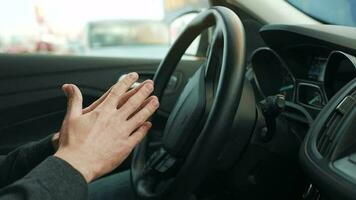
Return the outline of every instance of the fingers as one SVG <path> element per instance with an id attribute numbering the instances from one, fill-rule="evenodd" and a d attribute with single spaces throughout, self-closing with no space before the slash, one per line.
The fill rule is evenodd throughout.
<path id="1" fill-rule="evenodd" d="M 137 110 L 128 117 L 128 119 L 132 118 L 132 116 L 133 116 L 139 111 L 147 105 L 151 100 L 156 99 L 158 98 L 155 96 L 151 96 L 147 98 L 140 106 Z"/>
<path id="2" fill-rule="evenodd" d="M 112 87 L 107 91 L 98 99 L 89 106 L 87 107 L 83 110 L 83 114 L 85 114 L 92 111 L 93 110 L 103 102 L 108 95 L 112 88 Z"/>
<path id="3" fill-rule="evenodd" d="M 71 118 L 80 116 L 82 113 L 82 101 L 83 103 L 82 95 L 78 87 L 72 84 L 66 84 L 62 87 L 63 90 L 66 94 L 68 99 L 67 107 L 67 111 L 66 118 Z"/>
<path id="4" fill-rule="evenodd" d="M 153 90 L 153 82 L 151 81 L 147 81 L 142 87 L 138 89 L 139 90 L 130 97 L 122 106 L 119 110 L 120 115 L 125 117 L 125 119 L 126 119 L 134 113 L 142 104 L 152 92 Z"/>
<path id="5" fill-rule="evenodd" d="M 131 124 L 129 125 L 135 129 L 143 123 L 158 109 L 159 105 L 158 98 L 154 96 L 153 96 L 151 100 L 140 110 L 133 116 L 127 121 Z"/>
<path id="6" fill-rule="evenodd" d="M 138 129 L 129 136 L 128 141 L 132 146 L 136 146 L 147 134 L 149 130 L 152 126 L 153 125 L 149 122 L 144 122 Z"/>
<path id="7" fill-rule="evenodd" d="M 114 85 L 109 93 L 105 99 L 100 106 L 106 107 L 109 108 L 114 108 L 116 109 L 121 97 L 138 79 L 138 74 L 134 72 L 129 74 L 123 79 Z"/>
<path id="8" fill-rule="evenodd" d="M 146 80 L 139 85 L 141 86 L 136 87 L 133 89 L 124 94 L 120 99 L 118 104 L 117 108 L 119 108 L 134 94 L 143 86 L 143 84 L 147 83 L 150 80 Z M 83 114 L 90 112 L 100 105 L 105 99 L 108 95 L 112 88 L 112 87 L 107 91 L 98 99 L 89 106 L 87 107 L 83 110 Z"/>
<path id="9" fill-rule="evenodd" d="M 134 88 L 123 95 L 120 99 L 117 107 L 118 109 L 127 102 L 127 100 L 140 90 L 145 84 L 151 82 L 149 83 L 154 83 L 150 80 L 146 80 L 139 85 L 139 86 Z"/>

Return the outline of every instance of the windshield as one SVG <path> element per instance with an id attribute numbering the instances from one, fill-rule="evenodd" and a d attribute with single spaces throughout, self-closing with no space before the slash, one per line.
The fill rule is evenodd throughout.
<path id="1" fill-rule="evenodd" d="M 88 29 L 87 31 L 89 43 L 88 46 L 91 48 L 109 47 L 118 46 L 125 46 L 152 45 L 169 45 L 168 28 L 164 23 L 157 22 L 143 21 L 115 20 L 111 21 L 93 22 L 88 25 Z"/>
<path id="2" fill-rule="evenodd" d="M 356 27 L 356 0 L 286 0 L 291 4 L 305 13 L 318 20 L 325 23 L 330 24 L 350 26 Z"/>
<path id="3" fill-rule="evenodd" d="M 0 54 L 46 54 L 92 56 L 120 57 L 131 58 L 163 58 L 179 34 L 196 14 L 210 5 L 209 0 L 1 0 L 0 5 L 1 16 L 0 21 Z M 198 50 L 199 40 L 195 49 L 189 54 L 194 56 Z"/>

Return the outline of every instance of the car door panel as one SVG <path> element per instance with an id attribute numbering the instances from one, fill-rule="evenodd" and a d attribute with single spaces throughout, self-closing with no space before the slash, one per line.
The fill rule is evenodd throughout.
<path id="1" fill-rule="evenodd" d="M 140 73 L 141 80 L 152 78 L 160 60 L 150 59 L 95 58 L 97 57 L 33 55 L 0 55 L 0 154 L 5 154 L 18 146 L 28 142 L 40 139 L 58 130 L 65 113 L 66 103 L 66 99 L 60 88 L 64 83 L 74 83 L 81 89 L 84 99 L 84 105 L 88 105 L 102 94 L 124 74 L 133 71 Z M 174 81 L 172 80 L 164 98 L 161 103 L 160 113 L 163 119 L 166 117 L 173 106 L 187 80 L 201 64 L 203 60 L 185 60 L 180 63 L 175 73 Z"/>

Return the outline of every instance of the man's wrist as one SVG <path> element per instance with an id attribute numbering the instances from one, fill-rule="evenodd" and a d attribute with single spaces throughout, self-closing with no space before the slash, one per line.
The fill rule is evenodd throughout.
<path id="1" fill-rule="evenodd" d="M 94 172 L 89 168 L 91 167 L 83 163 L 83 159 L 82 159 L 79 157 L 74 156 L 73 153 L 69 154 L 62 151 L 58 151 L 53 155 L 56 157 L 61 159 L 65 161 L 69 164 L 75 169 L 83 176 L 87 183 L 89 183 L 94 180 L 95 176 Z"/>

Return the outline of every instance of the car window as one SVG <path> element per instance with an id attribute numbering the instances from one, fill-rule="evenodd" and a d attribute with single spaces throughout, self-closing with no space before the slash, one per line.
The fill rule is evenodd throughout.
<path id="1" fill-rule="evenodd" d="M 197 12 L 209 6 L 208 0 L 89 0 L 2 0 L 0 4 L 0 11 L 1 15 L 0 22 L 0 53 L 25 54 L 35 53 L 46 54 L 98 56 L 123 57 L 147 57 L 152 58 L 156 57 L 163 58 L 176 36 L 176 31 L 172 31 L 172 23 L 179 17 L 186 13 Z M 184 27 L 179 27 L 175 24 L 174 29 L 184 29 Z M 182 23 L 181 26 L 187 25 Z"/>
<path id="2" fill-rule="evenodd" d="M 299 0 L 286 0 L 294 6 L 312 17 L 317 19 L 325 23 L 330 24 L 343 25 L 348 26 L 352 26 L 356 27 L 356 0 Z"/>

